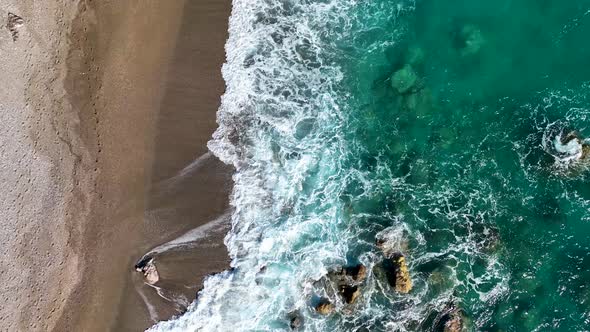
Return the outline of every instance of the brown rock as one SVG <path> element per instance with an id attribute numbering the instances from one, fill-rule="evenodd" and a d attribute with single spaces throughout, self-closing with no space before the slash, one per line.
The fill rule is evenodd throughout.
<path id="1" fill-rule="evenodd" d="M 366 277 L 367 270 L 365 266 L 361 264 L 358 265 L 346 268 L 345 273 L 345 274 L 349 276 L 356 282 L 363 282 Z"/>
<path id="2" fill-rule="evenodd" d="M 402 293 L 407 293 L 411 290 L 413 286 L 407 265 L 406 260 L 404 255 L 400 253 L 396 253 L 390 258 L 386 259 L 382 262 L 381 267 L 385 274 L 389 283 L 397 292 Z"/>
<path id="3" fill-rule="evenodd" d="M 360 295 L 360 289 L 358 286 L 342 285 L 340 287 L 340 294 L 344 300 L 347 304 L 353 304 L 357 299 Z"/>
<path id="4" fill-rule="evenodd" d="M 461 309 L 457 307 L 454 303 L 450 303 L 440 315 L 436 320 L 435 325 L 435 330 L 439 331 L 448 332 L 461 332 L 466 330 L 466 320 L 463 313 Z"/>
<path id="5" fill-rule="evenodd" d="M 453 316 L 450 320 L 445 323 L 443 331 L 446 332 L 459 332 L 463 331 L 463 321 L 461 316 Z"/>
<path id="6" fill-rule="evenodd" d="M 329 315 L 334 312 L 334 305 L 331 303 L 326 299 L 325 299 L 321 301 L 315 308 L 318 313 L 324 315 Z"/>

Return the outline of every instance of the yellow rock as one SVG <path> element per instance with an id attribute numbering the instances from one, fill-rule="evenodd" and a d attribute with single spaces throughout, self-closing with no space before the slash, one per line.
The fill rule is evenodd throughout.
<path id="1" fill-rule="evenodd" d="M 410 276 L 406 261 L 404 256 L 401 255 L 393 259 L 396 266 L 395 285 L 395 291 L 402 293 L 406 293 L 410 292 L 413 286 Z"/>

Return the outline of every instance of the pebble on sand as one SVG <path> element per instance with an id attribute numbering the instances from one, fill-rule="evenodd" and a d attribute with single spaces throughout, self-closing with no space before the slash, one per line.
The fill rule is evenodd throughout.
<path id="1" fill-rule="evenodd" d="M 148 284 L 153 285 L 159 281 L 159 274 L 157 270 L 155 265 L 154 258 L 148 257 L 139 261 L 135 266 L 136 271 L 143 273 L 145 279 Z"/>

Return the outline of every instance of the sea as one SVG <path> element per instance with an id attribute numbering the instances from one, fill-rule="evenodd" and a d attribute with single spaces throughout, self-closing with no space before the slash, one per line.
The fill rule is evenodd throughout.
<path id="1" fill-rule="evenodd" d="M 222 70 L 227 87 L 217 116 L 219 126 L 208 146 L 221 161 L 234 166 L 231 229 L 225 240 L 231 259 L 231 269 L 208 277 L 196 300 L 183 315 L 153 326 L 151 331 L 590 331 L 590 172 L 590 30 L 590 0 L 234 0 L 226 47 L 227 61 Z M 408 293 L 396 291 L 380 271 L 389 257 L 383 250 L 383 239 L 405 258 L 412 287 Z M 348 303 L 327 279 L 332 272 L 362 265 L 367 270 L 354 303 Z M 330 303 L 330 312 L 318 313 L 319 303 Z"/>

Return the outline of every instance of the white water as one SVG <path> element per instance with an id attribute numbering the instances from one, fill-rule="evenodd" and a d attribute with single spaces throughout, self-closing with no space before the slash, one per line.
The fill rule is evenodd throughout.
<path id="1" fill-rule="evenodd" d="M 218 115 L 219 127 L 209 145 L 210 150 L 223 161 L 236 167 L 234 178 L 232 229 L 225 240 L 232 262 L 232 270 L 208 278 L 196 301 L 183 316 L 154 326 L 150 331 L 232 331 L 275 330 L 289 326 L 282 320 L 289 312 L 307 307 L 306 282 L 320 277 L 325 271 L 325 263 L 344 262 L 345 244 L 334 229 L 339 224 L 338 186 L 328 180 L 338 174 L 338 161 L 345 147 L 338 134 L 340 112 L 334 87 L 342 77 L 338 68 L 327 64 L 322 50 L 330 47 L 318 32 L 327 33 L 330 21 L 345 18 L 346 0 L 329 2 L 234 0 L 229 26 L 229 39 L 226 45 L 227 62 L 222 69 L 227 88 Z M 306 326 L 311 327 L 315 324 L 308 320 Z M 264 267 L 264 275 L 258 272 Z M 316 323 L 324 324 L 319 318 Z"/>

